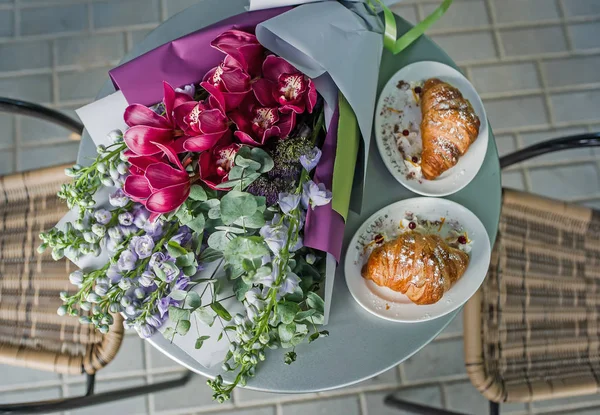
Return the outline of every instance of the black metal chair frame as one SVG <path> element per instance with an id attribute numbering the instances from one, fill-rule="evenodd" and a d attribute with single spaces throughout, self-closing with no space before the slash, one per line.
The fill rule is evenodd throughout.
<path id="1" fill-rule="evenodd" d="M 178 379 L 168 381 L 99 393 L 94 394 L 95 380 L 95 374 L 87 374 L 86 394 L 82 396 L 52 400 L 11 404 L 0 404 L 0 414 L 35 414 L 71 410 L 115 401 L 165 390 L 186 385 L 192 376 L 192 372 L 188 371 Z M 62 126 L 80 135 L 83 133 L 84 127 L 80 122 L 58 111 L 36 104 L 14 99 L 0 97 L 0 112 L 6 112 L 39 118 Z"/>
<path id="2" fill-rule="evenodd" d="M 600 146 L 600 133 L 583 133 L 585 134 L 574 135 L 558 138 L 538 143 L 506 155 L 500 158 L 500 167 L 503 169 L 515 164 L 541 155 L 564 150 L 575 149 L 586 147 L 596 147 Z M 397 399 L 392 393 L 384 398 L 384 402 L 387 406 L 417 414 L 430 415 L 463 415 L 463 414 L 439 408 L 431 407 L 399 399 Z M 490 402 L 490 415 L 499 415 L 499 404 L 495 402 Z"/>

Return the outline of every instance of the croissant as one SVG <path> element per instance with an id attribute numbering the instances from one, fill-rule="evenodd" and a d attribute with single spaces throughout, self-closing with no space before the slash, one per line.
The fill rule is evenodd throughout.
<path id="1" fill-rule="evenodd" d="M 426 81 L 422 89 L 421 104 L 422 119 L 421 126 L 421 132 L 423 147 L 421 159 L 421 167 L 424 178 L 432 181 L 444 172 L 457 164 L 459 158 L 466 153 L 469 147 L 478 137 L 480 125 L 480 121 L 469 101 L 463 97 L 458 89 L 436 78 L 431 78 Z"/>
<path id="2" fill-rule="evenodd" d="M 412 302 L 421 305 L 436 303 L 464 273 L 469 263 L 469 256 L 460 250 L 449 246 L 444 240 L 437 235 L 431 234 L 424 235 L 414 231 L 410 231 L 400 235 L 397 239 L 386 242 L 375 249 L 362 269 L 362 277 L 371 280 L 380 286 L 384 286 L 407 295 Z"/>

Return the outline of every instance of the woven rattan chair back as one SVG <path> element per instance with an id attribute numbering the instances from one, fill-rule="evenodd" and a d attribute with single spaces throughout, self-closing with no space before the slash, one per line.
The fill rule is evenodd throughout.
<path id="1" fill-rule="evenodd" d="M 600 339 L 598 335 L 600 317 L 600 213 L 587 208 L 507 189 L 504 193 L 499 231 L 493 252 L 488 275 L 478 293 L 469 300 L 464 310 L 466 368 L 473 384 L 485 397 L 494 402 L 521 402 L 597 393 L 599 389 L 600 363 Z"/>
<path id="2" fill-rule="evenodd" d="M 79 324 L 78 319 L 58 316 L 55 311 L 61 304 L 59 292 L 73 290 L 68 281 L 68 274 L 74 270 L 74 265 L 67 260 L 53 261 L 49 252 L 38 254 L 36 250 L 40 242 L 38 234 L 53 227 L 67 211 L 65 203 L 56 196 L 57 189 L 68 179 L 64 174 L 64 165 L 0 178 L 0 363 L 33 368 L 67 374 L 94 373 L 112 360 L 120 347 L 123 335 L 122 318 L 116 315 L 109 333 L 102 335 L 89 326 Z"/>

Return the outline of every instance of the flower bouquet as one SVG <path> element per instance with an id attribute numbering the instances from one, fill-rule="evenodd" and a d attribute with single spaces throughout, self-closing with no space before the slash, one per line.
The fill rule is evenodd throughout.
<path id="1" fill-rule="evenodd" d="M 335 265 L 340 255 L 344 226 L 361 138 L 370 135 L 378 68 L 383 42 L 380 34 L 364 29 L 370 18 L 357 19 L 355 12 L 336 2 L 324 2 L 297 7 L 242 13 L 169 43 L 110 72 L 120 91 L 77 111 L 96 144 L 96 159 L 65 170 L 74 179 L 58 192 L 71 210 L 56 227 L 41 235 L 40 251 L 51 248 L 53 259 L 66 257 L 82 268 L 68 276 L 76 291 L 63 294 L 58 314 L 78 316 L 81 323 L 94 325 L 101 332 L 107 332 L 117 313 L 144 338 L 162 336 L 207 366 L 220 362 L 227 376 L 207 381 L 219 402 L 226 400 L 237 385 L 245 385 L 272 348 L 288 349 L 283 358 L 288 365 L 296 360 L 295 346 L 329 335 L 320 326 L 327 322 Z M 303 21 L 322 27 L 332 36 L 307 35 Z M 355 54 L 339 55 L 357 44 L 374 57 L 366 60 Z M 362 141 L 362 151 L 367 152 L 369 139 Z"/>

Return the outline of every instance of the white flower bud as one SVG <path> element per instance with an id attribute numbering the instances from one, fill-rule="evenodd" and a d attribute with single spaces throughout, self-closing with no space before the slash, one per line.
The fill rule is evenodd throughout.
<path id="1" fill-rule="evenodd" d="M 126 162 L 128 161 L 128 157 L 126 156 L 124 152 L 120 153 L 119 156 L 120 160 Z"/>
<path id="2" fill-rule="evenodd" d="M 104 186 L 109 187 L 113 187 L 114 185 L 114 181 L 109 177 L 105 177 L 101 179 L 101 182 Z"/>
<path id="3" fill-rule="evenodd" d="M 264 344 L 268 344 L 270 339 L 268 334 L 266 332 L 262 332 L 259 337 L 259 339 L 260 343 Z"/>
<path id="4" fill-rule="evenodd" d="M 123 163 L 119 163 L 119 165 L 117 165 L 117 171 L 122 175 L 123 175 L 127 174 L 129 170 L 127 164 Z"/>
<path id="5" fill-rule="evenodd" d="M 102 154 L 106 152 L 106 147 L 103 145 L 98 145 L 96 149 L 98 154 Z"/>
<path id="6" fill-rule="evenodd" d="M 75 229 L 80 231 L 83 230 L 85 225 L 84 224 L 83 220 L 79 219 L 73 222 L 73 226 Z"/>
<path id="7" fill-rule="evenodd" d="M 81 303 L 80 304 L 80 308 L 83 310 L 88 311 L 92 308 L 92 304 L 89 302 L 85 301 Z"/>
<path id="8" fill-rule="evenodd" d="M 110 143 L 113 144 L 118 142 L 122 139 L 123 135 L 122 131 L 120 129 L 116 129 L 111 131 L 107 134 L 107 137 Z"/>
<path id="9" fill-rule="evenodd" d="M 101 238 L 106 234 L 106 227 L 103 225 L 97 223 L 93 225 L 92 226 L 92 232 Z"/>
<path id="10" fill-rule="evenodd" d="M 94 243 L 96 242 L 98 238 L 97 237 L 94 233 L 90 232 L 83 232 L 83 237 L 86 242 L 90 243 Z"/>
<path id="11" fill-rule="evenodd" d="M 236 325 L 240 325 L 244 323 L 244 319 L 245 320 L 243 315 L 238 313 L 234 317 L 234 321 Z"/>
<path id="12" fill-rule="evenodd" d="M 67 314 L 68 309 L 66 305 L 62 305 L 57 309 L 57 313 L 59 316 L 63 316 Z"/>
<path id="13" fill-rule="evenodd" d="M 82 284 L 84 275 L 82 271 L 80 270 L 76 270 L 69 275 L 69 281 L 74 285 L 78 286 Z"/>
<path id="14" fill-rule="evenodd" d="M 110 176 L 113 180 L 114 181 L 118 180 L 120 176 L 120 174 L 116 167 L 117 166 L 111 165 L 109 168 L 109 172 Z"/>
<path id="15" fill-rule="evenodd" d="M 101 299 L 99 295 L 95 293 L 89 293 L 87 296 L 86 300 L 91 303 L 98 303 Z"/>
<path id="16" fill-rule="evenodd" d="M 310 253 L 308 253 L 305 258 L 307 263 L 311 265 L 313 265 L 314 264 L 316 260 L 316 256 L 314 254 Z"/>

